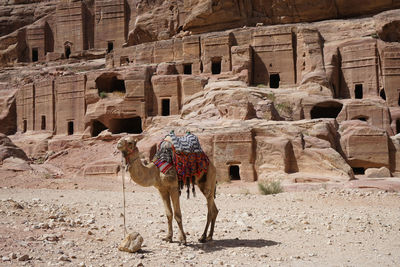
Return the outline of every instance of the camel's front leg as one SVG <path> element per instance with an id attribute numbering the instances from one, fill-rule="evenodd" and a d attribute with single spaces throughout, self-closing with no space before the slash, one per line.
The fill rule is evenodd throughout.
<path id="1" fill-rule="evenodd" d="M 180 243 L 184 243 L 182 244 L 186 245 L 186 236 L 183 229 L 182 218 L 181 210 L 180 206 L 179 195 L 179 190 L 177 189 L 172 189 L 170 194 L 171 196 L 172 201 L 174 209 L 174 216 L 177 223 L 179 227 L 179 232 L 180 234 L 179 239 Z"/>
<path id="2" fill-rule="evenodd" d="M 164 192 L 160 190 L 159 190 L 161 197 L 163 201 L 167 218 L 168 222 L 168 233 L 167 235 L 163 240 L 168 242 L 172 242 L 173 235 L 172 220 L 172 210 L 170 200 L 170 196 L 169 192 Z"/>

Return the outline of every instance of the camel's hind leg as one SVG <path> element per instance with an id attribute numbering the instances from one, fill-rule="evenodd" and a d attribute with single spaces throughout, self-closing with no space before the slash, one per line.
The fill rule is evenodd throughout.
<path id="1" fill-rule="evenodd" d="M 174 216 L 179 228 L 180 235 L 179 238 L 180 243 L 182 243 L 186 245 L 186 236 L 183 229 L 182 218 L 181 210 L 180 205 L 179 195 L 179 191 L 176 187 L 176 189 L 172 189 L 170 193 L 173 205 L 174 211 Z"/>
<path id="2" fill-rule="evenodd" d="M 209 172 L 206 177 L 206 180 L 201 179 L 198 183 L 199 188 L 206 198 L 207 202 L 207 207 L 208 211 L 207 216 L 207 222 L 203 233 L 200 239 L 199 238 L 199 242 L 205 242 L 211 240 L 213 236 L 215 223 L 218 214 L 218 210 L 216 206 L 214 201 L 215 193 L 215 173 L 213 172 Z M 210 232 L 208 236 L 207 235 L 208 229 L 210 225 L 211 223 Z"/>
<path id="3" fill-rule="evenodd" d="M 159 190 L 161 197 L 163 201 L 167 218 L 168 222 L 168 231 L 167 235 L 163 240 L 168 242 L 172 242 L 173 235 L 172 220 L 172 214 L 173 216 L 170 200 L 170 196 L 169 192 L 163 192 Z"/>

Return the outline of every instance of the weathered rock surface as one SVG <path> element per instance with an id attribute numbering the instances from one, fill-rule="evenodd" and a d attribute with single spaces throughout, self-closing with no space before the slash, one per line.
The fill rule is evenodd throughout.
<path id="1" fill-rule="evenodd" d="M 380 167 L 382 168 L 369 168 L 365 170 L 365 176 L 369 178 L 380 178 L 391 177 L 391 174 L 389 169 L 385 167 Z"/>
<path id="2" fill-rule="evenodd" d="M 23 150 L 22 150 L 18 147 L 5 135 L 0 133 L 0 161 L 2 161 L 7 158 L 11 157 L 23 159 L 24 160 L 28 160 L 28 158 Z"/>

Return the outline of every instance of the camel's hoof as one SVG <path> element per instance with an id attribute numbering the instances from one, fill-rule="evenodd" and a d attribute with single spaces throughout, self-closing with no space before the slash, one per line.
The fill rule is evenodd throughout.
<path id="1" fill-rule="evenodd" d="M 206 239 L 207 242 L 212 241 L 214 239 L 210 236 L 209 235 Z"/>
<path id="2" fill-rule="evenodd" d="M 200 243 L 205 243 L 207 241 L 206 238 L 207 237 L 201 237 L 199 240 Z"/>
<path id="3" fill-rule="evenodd" d="M 172 243 L 172 237 L 164 237 L 166 238 L 162 238 L 162 240 L 167 242 Z"/>

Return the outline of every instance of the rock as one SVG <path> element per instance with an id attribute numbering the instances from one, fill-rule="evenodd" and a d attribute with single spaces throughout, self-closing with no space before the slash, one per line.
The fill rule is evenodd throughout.
<path id="1" fill-rule="evenodd" d="M 26 261 L 30 260 L 30 259 L 29 255 L 25 254 L 21 256 L 18 258 L 18 261 Z"/>
<path id="2" fill-rule="evenodd" d="M 6 159 L 11 157 L 20 159 L 24 161 L 28 160 L 28 158 L 24 151 L 18 147 L 5 135 L 1 133 L 0 134 L 0 162 L 4 161 Z"/>
<path id="3" fill-rule="evenodd" d="M 12 260 L 8 257 L 6 256 L 3 256 L 2 259 L 3 262 L 8 261 Z"/>
<path id="4" fill-rule="evenodd" d="M 136 232 L 132 232 L 127 235 L 118 248 L 121 252 L 122 251 L 133 253 L 136 252 L 141 249 L 142 243 L 143 243 L 143 239 L 141 235 L 140 234 Z"/>
<path id="5" fill-rule="evenodd" d="M 382 178 L 391 177 L 391 173 L 389 169 L 385 167 L 380 167 L 382 168 L 369 168 L 365 170 L 365 176 L 369 178 Z"/>
<path id="6" fill-rule="evenodd" d="M 70 262 L 71 260 L 68 256 L 64 255 L 61 256 L 57 259 L 60 261 L 65 261 Z"/>
<path id="7" fill-rule="evenodd" d="M 17 257 L 16 253 L 10 253 L 9 256 L 11 259 L 16 259 Z"/>
<path id="8" fill-rule="evenodd" d="M 43 234 L 43 239 L 51 242 L 55 242 L 59 240 L 59 237 L 57 235 L 53 234 L 45 234 L 44 236 Z"/>

